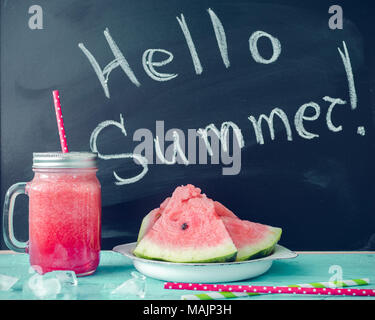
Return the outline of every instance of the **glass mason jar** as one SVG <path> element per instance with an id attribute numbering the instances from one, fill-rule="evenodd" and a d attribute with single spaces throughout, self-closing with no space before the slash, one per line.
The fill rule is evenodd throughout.
<path id="1" fill-rule="evenodd" d="M 33 154 L 33 164 L 34 178 L 29 183 L 17 183 L 9 188 L 4 201 L 3 224 L 3 232 L 5 241 L 8 247 L 17 252 L 28 252 L 31 266 L 41 274 L 56 270 L 72 270 L 79 276 L 92 274 L 96 269 L 99 263 L 101 231 L 101 186 L 96 176 L 97 168 L 96 161 L 97 157 L 96 153 L 82 152 L 71 152 L 67 153 L 55 152 Z M 20 242 L 14 237 L 13 226 L 13 210 L 16 196 L 23 193 L 29 196 L 29 242 Z"/>

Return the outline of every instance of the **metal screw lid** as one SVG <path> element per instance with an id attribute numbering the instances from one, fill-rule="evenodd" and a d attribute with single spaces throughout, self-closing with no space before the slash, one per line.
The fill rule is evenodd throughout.
<path id="1" fill-rule="evenodd" d="M 53 168 L 97 168 L 97 162 L 96 164 L 97 157 L 97 153 L 87 152 L 70 152 L 66 153 L 58 152 L 42 152 L 40 153 L 33 153 L 33 168 L 42 168 L 46 169 Z"/>

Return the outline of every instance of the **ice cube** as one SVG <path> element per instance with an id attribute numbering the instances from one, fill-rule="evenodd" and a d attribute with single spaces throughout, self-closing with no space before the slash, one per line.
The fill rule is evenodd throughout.
<path id="1" fill-rule="evenodd" d="M 77 277 L 74 271 L 52 271 L 54 272 L 50 272 L 47 274 L 51 277 L 56 277 L 60 282 L 63 286 L 77 286 L 78 282 Z"/>
<path id="2" fill-rule="evenodd" d="M 133 298 L 137 297 L 144 298 L 146 293 L 146 277 L 138 272 L 133 271 L 132 273 L 131 271 L 132 278 L 127 280 L 117 287 L 110 293 L 115 296 L 119 296 L 125 298 Z"/>
<path id="3" fill-rule="evenodd" d="M 43 276 L 36 273 L 30 277 L 25 283 L 23 287 L 23 294 L 27 296 L 26 298 L 49 299 L 55 299 L 61 290 L 61 285 L 58 279 L 54 278 L 49 279 L 43 278 Z"/>
<path id="4" fill-rule="evenodd" d="M 23 293 L 25 298 L 48 299 L 76 299 L 76 289 L 78 281 L 74 271 L 53 271 L 42 275 L 35 272 L 25 283 L 23 287 Z"/>
<path id="5" fill-rule="evenodd" d="M 0 275 L 0 291 L 7 291 L 11 289 L 14 284 L 18 281 L 18 278 L 1 274 Z"/>

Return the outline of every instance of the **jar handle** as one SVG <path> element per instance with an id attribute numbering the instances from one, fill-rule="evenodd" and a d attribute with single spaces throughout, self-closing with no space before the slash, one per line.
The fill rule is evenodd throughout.
<path id="1" fill-rule="evenodd" d="M 14 235 L 13 220 L 13 215 L 15 200 L 18 195 L 22 194 L 26 194 L 26 187 L 27 183 L 21 182 L 22 183 L 17 183 L 11 186 L 8 190 L 5 196 L 3 212 L 3 234 L 4 240 L 8 248 L 14 251 L 19 252 L 24 252 L 27 247 L 27 242 L 22 242 L 17 240 Z"/>

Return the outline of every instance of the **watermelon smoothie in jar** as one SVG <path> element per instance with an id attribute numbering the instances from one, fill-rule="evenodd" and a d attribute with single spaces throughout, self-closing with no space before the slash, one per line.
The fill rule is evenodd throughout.
<path id="1" fill-rule="evenodd" d="M 34 176 L 33 180 L 27 183 L 19 183 L 12 186 L 6 195 L 4 211 L 4 236 L 6 243 L 11 250 L 28 252 L 31 266 L 41 274 L 56 270 L 72 270 L 79 276 L 91 275 L 95 271 L 99 263 L 101 230 L 101 187 L 96 175 L 97 169 L 96 162 L 97 154 L 87 152 L 72 152 L 66 153 L 53 152 L 49 153 L 33 153 L 33 166 Z M 29 196 L 29 239 L 28 243 L 17 241 L 14 236 L 12 222 L 14 202 L 17 195 L 24 193 Z"/>

